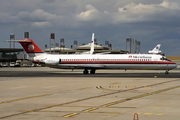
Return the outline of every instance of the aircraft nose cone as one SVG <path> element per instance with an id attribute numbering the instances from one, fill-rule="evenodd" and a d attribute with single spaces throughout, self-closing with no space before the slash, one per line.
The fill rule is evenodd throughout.
<path id="1" fill-rule="evenodd" d="M 168 69 L 170 70 L 171 69 L 175 69 L 177 66 L 178 65 L 174 62 L 170 62 L 172 63 L 168 65 Z"/>
<path id="2" fill-rule="evenodd" d="M 175 62 L 175 67 L 177 67 L 177 64 Z"/>
<path id="3" fill-rule="evenodd" d="M 174 68 L 177 68 L 177 64 L 175 62 L 173 65 Z"/>

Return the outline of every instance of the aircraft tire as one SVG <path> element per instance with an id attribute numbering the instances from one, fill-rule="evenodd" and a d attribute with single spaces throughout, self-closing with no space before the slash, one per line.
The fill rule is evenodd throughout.
<path id="1" fill-rule="evenodd" d="M 167 75 L 169 74 L 168 70 L 164 73 Z"/>
<path id="2" fill-rule="evenodd" d="M 88 70 L 86 68 L 83 72 L 84 74 L 88 74 Z"/>
<path id="3" fill-rule="evenodd" d="M 95 71 L 97 70 L 93 69 L 89 72 L 92 74 L 95 74 Z"/>

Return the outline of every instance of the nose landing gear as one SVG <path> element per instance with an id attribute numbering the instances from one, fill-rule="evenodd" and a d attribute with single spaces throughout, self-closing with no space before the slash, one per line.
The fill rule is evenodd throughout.
<path id="1" fill-rule="evenodd" d="M 168 75 L 170 73 L 168 71 L 170 70 L 166 70 L 165 74 Z"/>

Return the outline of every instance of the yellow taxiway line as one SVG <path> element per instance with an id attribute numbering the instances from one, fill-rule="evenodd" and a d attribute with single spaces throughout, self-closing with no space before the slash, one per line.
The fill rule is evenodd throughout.
<path id="1" fill-rule="evenodd" d="M 106 107 L 120 103 L 124 102 L 135 99 L 143 97 L 150 95 L 155 94 L 169 90 L 174 89 L 180 87 L 180 86 L 174 86 L 176 87 L 172 87 L 164 89 L 157 91 L 148 93 L 141 95 L 133 97 L 132 97 L 122 100 L 110 103 L 100 106 L 102 107 Z"/>
<path id="2" fill-rule="evenodd" d="M 12 100 L 6 101 L 4 101 L 0 102 L 0 104 L 13 102 L 16 101 L 28 99 L 33 98 L 47 96 L 52 94 L 44 94 L 42 95 L 34 96 L 22 98 Z"/>
<path id="3" fill-rule="evenodd" d="M 100 106 L 87 109 L 84 110 L 76 113 L 73 113 L 62 116 L 53 116 L 56 117 L 73 117 L 81 113 L 102 113 L 97 111 L 93 111 L 96 110 L 102 107 L 107 107 L 117 104 L 131 100 L 143 97 L 150 95 L 156 94 L 162 92 L 177 88 L 179 88 L 180 86 L 180 85 L 178 86 L 172 87 L 160 90 L 153 92 L 148 93 L 141 95 L 137 95 L 139 96 L 132 97 L 125 99 L 117 101 L 103 105 Z M 151 115 L 154 113 L 143 113 L 146 115 Z M 104 89 L 100 86 L 97 86 L 98 89 Z M 116 113 L 120 114 L 120 112 L 111 112 L 114 113 L 118 114 Z M 158 113 L 160 114 L 155 114 L 158 115 L 162 115 L 162 113 Z M 103 112 L 106 113 L 108 112 Z"/>
<path id="4" fill-rule="evenodd" d="M 93 87 L 84 87 L 86 88 L 81 88 L 75 90 L 82 90 L 91 88 Z"/>
<path id="5" fill-rule="evenodd" d="M 79 113 L 73 113 L 71 114 L 70 114 L 62 116 L 60 117 L 71 117 L 78 114 Z M 57 117 L 59 116 L 55 116 L 53 117 Z"/>

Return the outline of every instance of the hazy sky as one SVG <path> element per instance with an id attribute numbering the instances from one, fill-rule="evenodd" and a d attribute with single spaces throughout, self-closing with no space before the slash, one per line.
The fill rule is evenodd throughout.
<path id="1" fill-rule="evenodd" d="M 9 43 L 2 42 L 8 39 L 11 33 L 15 33 L 15 39 L 24 39 L 23 32 L 30 32 L 30 37 L 41 49 L 45 49 L 45 44 L 49 45 L 49 39 L 50 33 L 55 33 L 55 37 L 56 43 L 59 43 L 60 38 L 65 38 L 65 47 L 71 48 L 70 47 L 75 39 L 78 41 L 78 45 L 86 44 L 90 42 L 92 33 L 94 32 L 97 39 L 98 44 L 104 45 L 107 40 L 111 43 L 114 50 L 126 50 L 126 43 L 125 41 L 126 37 L 131 37 L 140 41 L 141 41 L 141 53 L 147 53 L 147 51 L 154 48 L 157 44 L 161 44 L 161 51 L 168 55 L 175 55 L 180 56 L 180 0 L 0 0 L 0 48 L 9 47 Z M 21 47 L 17 42 L 16 47 L 20 48 Z"/>

